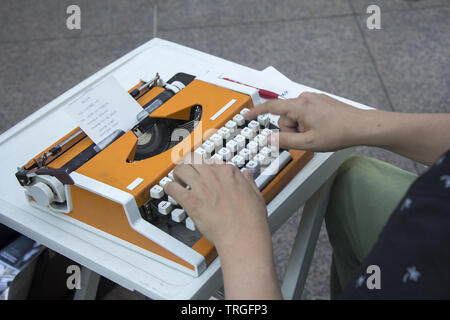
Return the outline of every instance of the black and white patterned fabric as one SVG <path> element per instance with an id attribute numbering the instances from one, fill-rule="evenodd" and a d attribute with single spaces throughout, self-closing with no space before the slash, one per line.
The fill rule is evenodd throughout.
<path id="1" fill-rule="evenodd" d="M 361 267 L 346 286 L 338 299 L 450 299 L 450 151 L 445 154 L 424 174 L 414 182 L 388 221 L 372 250 L 364 261 Z M 376 272 L 379 276 L 378 282 Z"/>

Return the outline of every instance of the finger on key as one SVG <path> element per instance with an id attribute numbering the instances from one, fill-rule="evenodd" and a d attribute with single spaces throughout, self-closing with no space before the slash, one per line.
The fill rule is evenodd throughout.
<path id="1" fill-rule="evenodd" d="M 279 115 L 285 115 L 289 112 L 293 111 L 293 109 L 296 105 L 295 103 L 289 100 L 270 100 L 260 105 L 255 108 L 253 108 L 248 112 L 243 115 L 246 120 L 251 120 L 255 118 L 259 115 L 269 113 Z"/>
<path id="2" fill-rule="evenodd" d="M 268 141 L 270 145 L 285 149 L 300 149 L 310 151 L 314 151 L 310 142 L 313 141 L 311 132 L 300 133 L 286 132 L 279 132 L 277 133 L 273 133 L 268 137 Z"/>
<path id="3" fill-rule="evenodd" d="M 173 174 L 176 182 L 180 183 L 180 185 L 194 187 L 198 178 L 199 174 L 195 168 L 188 164 L 180 164 L 175 167 L 174 172 Z"/>
<path id="4" fill-rule="evenodd" d="M 164 187 L 164 192 L 171 197 L 186 210 L 190 210 L 190 204 L 189 199 L 191 199 L 190 193 L 191 191 L 187 189 L 177 182 L 168 182 Z"/>

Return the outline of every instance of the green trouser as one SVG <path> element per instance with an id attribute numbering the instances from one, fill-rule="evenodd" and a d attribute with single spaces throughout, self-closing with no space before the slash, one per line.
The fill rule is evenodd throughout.
<path id="1" fill-rule="evenodd" d="M 331 191 L 330 198 L 325 218 L 328 234 L 333 250 L 330 286 L 331 299 L 337 297 L 350 279 L 352 275 L 359 267 L 377 240 L 378 236 L 392 213 L 412 183 L 417 177 L 416 175 L 381 161 L 361 156 L 354 156 L 347 160 L 339 169 Z"/>

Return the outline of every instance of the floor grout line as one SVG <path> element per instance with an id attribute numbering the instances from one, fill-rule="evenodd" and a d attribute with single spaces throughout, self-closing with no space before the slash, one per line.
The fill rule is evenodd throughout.
<path id="1" fill-rule="evenodd" d="M 126 31 L 124 32 L 120 32 L 112 34 L 95 34 L 83 36 L 63 37 L 40 38 L 39 39 L 17 40 L 9 40 L 0 42 L 0 47 L 4 45 L 15 44 L 21 44 L 31 42 L 44 42 L 48 41 L 49 42 L 54 41 L 77 40 L 90 39 L 101 38 L 116 37 L 120 37 L 132 35 L 148 35 L 149 32 L 140 31 L 136 32 L 130 31 Z M 147 39 L 150 40 L 151 38 Z"/>
<path id="2" fill-rule="evenodd" d="M 347 2 L 351 10 L 353 15 L 357 15 L 358 14 L 355 9 L 352 3 L 351 4 L 351 0 L 347 0 Z M 362 14 L 364 13 L 359 13 Z"/>
<path id="3" fill-rule="evenodd" d="M 155 3 L 153 9 L 153 37 L 154 39 L 157 35 L 157 26 L 158 12 L 158 8 L 157 3 Z"/>
<path id="4" fill-rule="evenodd" d="M 304 21 L 324 19 L 332 19 L 336 18 L 349 17 L 353 15 L 353 13 L 343 13 L 345 14 L 340 14 L 321 16 L 314 16 L 294 18 L 282 19 L 275 20 L 255 21 L 237 23 L 219 24 L 215 24 L 203 25 L 187 27 L 165 28 L 160 29 L 163 31 L 171 31 L 184 30 L 199 29 L 216 28 L 220 28 L 237 26 L 241 26 L 262 25 L 276 23 L 284 23 L 291 22 Z"/>
<path id="5" fill-rule="evenodd" d="M 355 20 L 355 22 L 361 34 L 364 44 L 364 45 L 368 51 L 369 56 L 372 62 L 372 64 L 374 68 L 383 90 L 385 94 L 391 109 L 395 112 L 395 108 L 394 108 L 388 92 L 380 73 L 377 66 L 375 59 L 372 54 L 366 38 L 364 33 L 359 23 L 358 18 L 359 14 L 355 11 L 353 6 L 351 2 L 351 0 L 347 0 L 354 14 Z M 420 175 L 420 172 L 418 166 L 416 162 L 410 159 L 407 160 L 411 161 L 416 174 Z M 409 9 L 413 9 L 410 5 L 408 2 Z"/>
<path id="6" fill-rule="evenodd" d="M 258 25 L 276 23 L 282 23 L 313 20 L 326 19 L 330 19 L 362 15 L 366 15 L 364 12 L 356 13 L 352 5 L 351 8 L 352 12 L 350 13 L 331 15 L 303 17 L 296 18 L 260 21 L 223 24 L 214 24 L 202 26 L 189 26 L 173 28 L 160 28 L 156 30 L 156 32 L 165 31 L 190 30 L 195 29 L 201 29 L 223 27 Z M 68 37 L 38 38 L 40 39 L 11 40 L 2 41 L 1 45 L 8 44 L 23 43 L 27 42 L 42 41 L 69 40 L 74 39 L 87 39 L 101 37 L 121 36 L 141 34 L 148 34 L 148 32 L 125 31 L 112 34 L 95 34 L 86 36 Z M 439 8 L 448 8 L 450 5 L 446 4 L 420 8 L 400 9 L 394 9 L 386 11 L 383 11 L 384 14 L 389 13 L 425 10 Z M 155 29 L 154 27 L 153 34 L 155 34 Z M 155 26 L 155 21 L 152 25 Z M 155 6 L 157 10 L 156 3 Z M 158 27 L 157 23 L 156 27 Z"/>
<path id="7" fill-rule="evenodd" d="M 357 12 L 353 9 L 352 5 L 351 8 L 352 12 L 348 13 L 339 14 L 335 14 L 320 16 L 309 16 L 294 18 L 272 20 L 260 21 L 256 21 L 236 23 L 214 24 L 203 25 L 195 26 L 187 26 L 172 28 L 160 28 L 160 31 L 173 31 L 182 30 L 201 29 L 223 27 L 243 26 L 263 24 L 280 23 L 312 20 L 340 18 L 344 17 L 348 17 L 356 15 L 366 15 L 366 12 Z M 420 8 L 402 9 L 394 9 L 383 11 L 383 13 L 391 13 L 409 11 L 417 11 L 429 9 L 450 7 L 450 5 L 446 4 Z"/>
<path id="8" fill-rule="evenodd" d="M 388 101 L 389 106 L 392 111 L 396 111 L 393 105 L 389 94 L 380 72 L 377 65 L 375 58 L 372 53 L 363 30 L 358 20 L 358 15 L 356 14 L 357 13 L 353 14 L 354 18 L 354 20 L 360 33 L 365 47 L 371 60 L 373 66 L 375 70 L 377 76 L 380 82 L 380 84 L 385 95 Z M 351 7 L 353 12 L 355 12 L 353 6 L 350 0 L 348 0 L 348 2 Z"/>

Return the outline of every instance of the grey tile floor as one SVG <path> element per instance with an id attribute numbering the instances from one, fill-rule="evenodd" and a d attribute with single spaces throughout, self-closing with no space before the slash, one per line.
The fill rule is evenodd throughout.
<path id="1" fill-rule="evenodd" d="M 39 1 L 19 0 L 1 0 L 0 6 L 0 134 L 87 77 L 126 53 L 155 36 L 180 43 L 257 69 L 272 65 L 295 81 L 381 109 L 403 112 L 450 112 L 450 0 L 280 0 L 275 7 L 272 0 L 101 0 L 93 1 L 43 0 Z M 331 251 L 326 232 L 323 227 L 319 240 L 303 297 L 307 299 L 329 299 L 329 270 Z M 300 209 L 273 237 L 277 269 L 280 279 L 284 273 L 301 212 Z M 360 147 L 355 153 L 371 156 L 394 164 L 412 172 L 421 173 L 425 169 L 422 165 L 379 149 Z M 67 17 L 65 10 L 69 4 L 79 4 L 82 14 L 82 30 L 67 30 L 65 23 Z M 372 3 L 381 7 L 382 30 L 367 30 L 365 22 L 367 18 L 366 9 Z M 116 287 L 107 298 L 140 299 L 141 295 Z"/>

